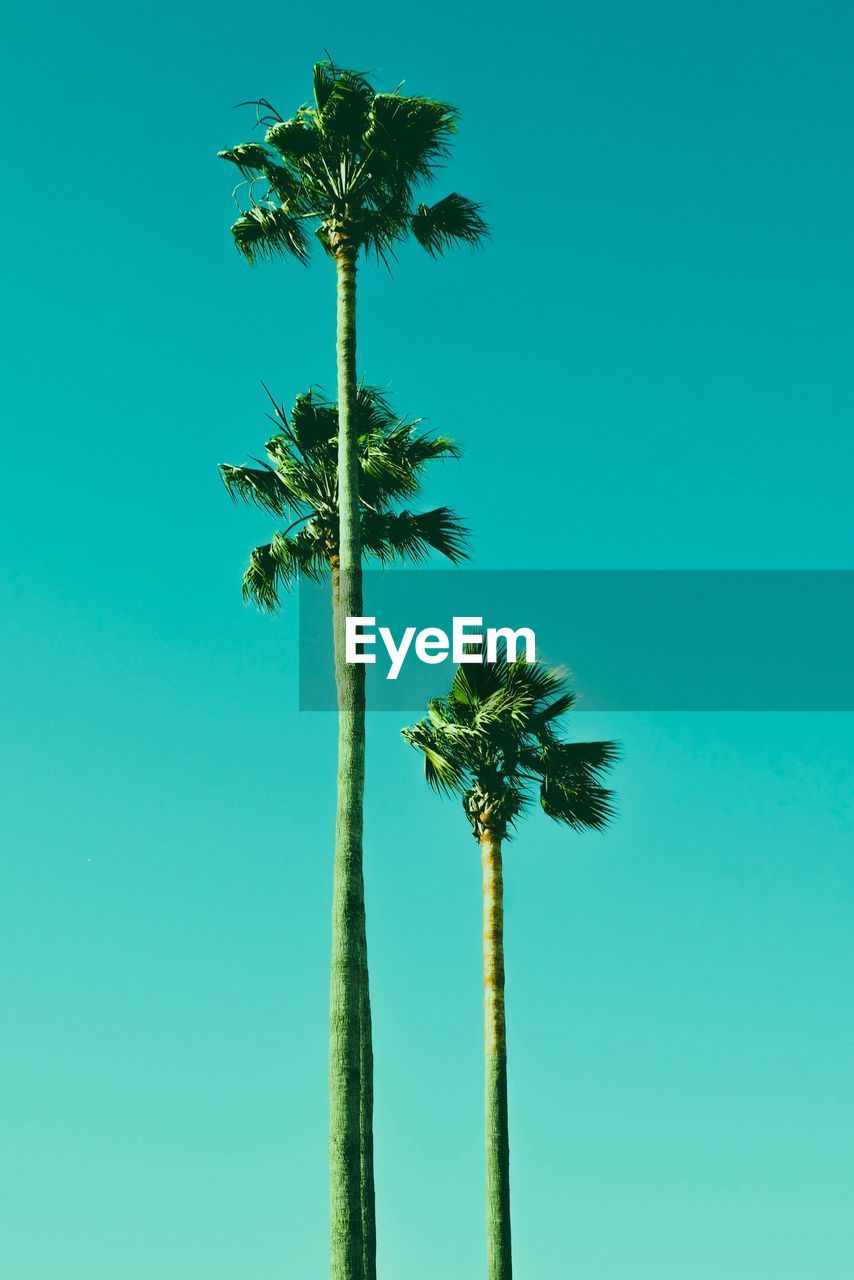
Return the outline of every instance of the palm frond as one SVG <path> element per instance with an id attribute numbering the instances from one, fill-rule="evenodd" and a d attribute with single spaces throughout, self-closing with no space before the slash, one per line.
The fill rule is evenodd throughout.
<path id="1" fill-rule="evenodd" d="M 322 111 L 333 91 L 335 83 L 334 68 L 330 60 L 324 60 L 315 64 L 313 68 L 313 83 L 315 103 L 317 111 Z"/>
<path id="2" fill-rule="evenodd" d="M 273 104 L 265 96 L 255 100 L 248 100 L 236 104 L 237 108 L 250 106 L 255 108 L 255 121 L 258 126 L 268 125 L 282 120 L 283 118 Z"/>
<path id="3" fill-rule="evenodd" d="M 294 538 L 289 539 L 284 535 L 274 534 L 273 545 L 274 549 L 286 543 L 298 567 L 299 574 L 315 582 L 323 581 L 327 577 L 330 570 L 329 557 L 329 531 L 323 522 L 314 520 L 299 531 Z"/>
<path id="4" fill-rule="evenodd" d="M 548 816 L 569 826 L 576 831 L 601 830 L 611 821 L 615 812 L 614 797 L 612 792 L 600 786 L 568 783 L 551 777 L 543 781 L 540 790 L 541 807 Z"/>
<path id="5" fill-rule="evenodd" d="M 420 470 L 427 462 L 447 459 L 460 460 L 462 456 L 462 451 L 453 438 L 443 435 L 436 436 L 424 433 L 416 436 L 410 435 L 406 445 L 406 456 L 409 466 L 415 470 Z"/>
<path id="6" fill-rule="evenodd" d="M 431 730 L 441 729 L 446 731 L 453 723 L 449 713 L 447 699 L 436 698 L 428 701 L 428 719 Z"/>
<path id="7" fill-rule="evenodd" d="M 309 215 L 317 211 L 311 207 L 310 193 L 300 175 L 287 166 L 278 164 L 268 159 L 262 171 L 270 189 L 290 214 Z"/>
<path id="8" fill-rule="evenodd" d="M 283 209 L 263 206 L 253 206 L 238 218 L 231 228 L 235 244 L 241 254 L 252 264 L 261 259 L 292 256 L 304 264 L 308 261 L 308 241 L 303 222 Z"/>
<path id="9" fill-rule="evenodd" d="M 301 576 L 319 582 L 327 576 L 329 569 L 327 533 L 316 521 L 292 537 L 285 533 L 275 532 L 271 543 L 253 549 L 243 580 L 243 596 L 265 610 L 272 613 L 279 606 L 283 592 L 288 592 Z"/>
<path id="10" fill-rule="evenodd" d="M 336 406 L 332 405 L 317 393 L 312 390 L 296 397 L 291 412 L 291 428 L 301 450 L 307 454 L 311 454 L 319 444 L 326 444 L 337 438 L 338 428 L 338 415 Z"/>
<path id="11" fill-rule="evenodd" d="M 385 562 L 397 559 L 405 559 L 414 563 L 423 562 L 432 551 L 437 551 L 453 563 L 458 563 L 467 556 L 467 530 L 457 516 L 446 506 L 416 514 L 407 511 L 391 512 L 364 511 L 362 517 L 362 539 L 365 552 Z"/>
<path id="12" fill-rule="evenodd" d="M 511 679 L 525 688 L 535 702 L 541 703 L 565 692 L 565 674 L 561 668 L 550 668 L 539 662 L 527 662 L 523 657 L 510 664 Z"/>
<path id="13" fill-rule="evenodd" d="M 274 464 L 288 507 L 297 512 L 306 507 L 320 511 L 335 505 L 335 488 L 334 455 L 320 460 L 308 451 L 304 455 L 292 443 L 290 438 L 280 434 L 271 438 L 266 445 L 267 455 Z"/>
<path id="14" fill-rule="evenodd" d="M 438 792 L 450 795 L 460 791 L 465 785 L 464 774 L 448 755 L 439 749 L 430 727 L 425 721 L 402 730 L 402 737 L 424 755 L 425 779 L 432 788 Z"/>
<path id="15" fill-rule="evenodd" d="M 461 243 L 476 247 L 489 235 L 489 229 L 480 212 L 480 205 L 456 193 L 452 193 L 433 205 L 420 204 L 412 218 L 411 225 L 413 234 L 418 243 L 433 257 L 443 254 L 447 249 Z"/>
<path id="16" fill-rule="evenodd" d="M 317 153 L 320 141 L 317 130 L 305 116 L 298 116 L 290 120 L 277 122 L 268 129 L 265 138 L 267 144 L 277 150 L 282 157 L 290 161 L 300 161 Z"/>
<path id="17" fill-rule="evenodd" d="M 482 662 L 461 664 L 456 670 L 452 682 L 450 694 L 451 705 L 458 704 L 469 709 L 472 713 L 476 713 L 478 707 L 506 685 L 509 665 L 504 658 L 499 657 L 495 663 L 487 664 Z"/>
<path id="18" fill-rule="evenodd" d="M 280 602 L 281 592 L 290 590 L 298 575 L 298 564 L 284 540 L 280 539 L 277 547 L 272 543 L 256 547 L 252 551 L 243 579 L 243 597 L 265 611 L 274 612 Z"/>
<path id="19" fill-rule="evenodd" d="M 472 721 L 479 730 L 488 730 L 495 737 L 505 754 L 516 751 L 519 739 L 526 731 L 533 703 L 531 695 L 524 687 L 514 682 L 505 682 L 486 698 L 480 699 Z M 493 664 L 483 664 L 487 667 Z"/>
<path id="20" fill-rule="evenodd" d="M 277 472 L 271 468 L 253 468 L 220 463 L 219 470 L 226 489 L 233 499 L 239 499 L 277 515 L 285 515 L 292 505 L 292 501 Z"/>
<path id="21" fill-rule="evenodd" d="M 422 97 L 403 96 L 396 94 L 376 94 L 371 105 L 370 118 L 365 144 L 371 154 L 374 171 L 381 177 L 387 177 L 391 184 L 407 187 L 414 181 L 428 178 L 438 163 L 448 155 L 450 142 L 457 126 L 457 111 L 448 104 Z"/>
<path id="22" fill-rule="evenodd" d="M 399 456 L 394 449 L 389 447 L 389 438 L 379 431 L 363 435 L 360 440 L 359 457 L 360 471 L 366 482 L 360 485 L 360 493 L 369 506 L 383 506 L 393 497 L 410 496 L 417 492 L 419 486 L 417 477 L 405 459 Z"/>
<path id="23" fill-rule="evenodd" d="M 217 153 L 219 157 L 235 165 L 240 171 L 243 176 L 250 179 L 258 175 L 271 160 L 270 154 L 263 145 L 255 143 L 244 143 L 227 150 L 223 150 Z"/>
<path id="24" fill-rule="evenodd" d="M 369 101 L 374 97 L 374 90 L 368 78 L 364 73 L 341 67 L 335 64 L 331 59 L 327 58 L 316 63 L 313 68 L 314 97 L 317 111 L 321 112 L 325 109 L 336 90 L 342 87 L 349 91 L 356 92 Z"/>
<path id="25" fill-rule="evenodd" d="M 547 777 L 556 777 L 568 782 L 587 783 L 599 781 L 620 758 L 619 744 L 611 741 L 571 742 L 552 741 L 537 753 L 539 760 L 531 765 L 539 773 Z"/>
<path id="26" fill-rule="evenodd" d="M 361 141 L 366 130 L 370 108 L 374 95 L 373 87 L 363 75 L 349 70 L 331 68 L 329 74 L 333 83 L 324 85 L 325 99 L 317 114 L 317 122 L 322 134 L 326 137 L 355 149 Z"/>
<path id="27" fill-rule="evenodd" d="M 577 696 L 574 692 L 566 691 L 549 703 L 535 711 L 531 720 L 531 727 L 533 731 L 538 733 L 571 710 L 577 701 Z"/>
<path id="28" fill-rule="evenodd" d="M 390 426 L 386 425 L 361 433 L 359 445 L 361 474 L 360 491 L 364 504 L 369 508 L 379 510 L 386 509 L 393 500 L 411 497 L 420 490 L 423 471 L 429 462 L 449 458 L 459 458 L 460 452 L 455 443 L 447 436 L 434 437 L 428 434 L 416 434 L 415 429 L 417 423 L 402 420 Z"/>
<path id="29" fill-rule="evenodd" d="M 360 436 L 371 432 L 387 431 L 395 425 L 398 420 L 384 392 L 376 386 L 360 383 L 356 395 L 357 421 L 357 431 Z"/>
<path id="30" fill-rule="evenodd" d="M 360 212 L 355 230 L 366 255 L 372 254 L 390 270 L 392 261 L 396 261 L 394 250 L 395 244 L 404 237 L 409 228 L 411 220 L 408 204 L 383 202 L 382 207 L 373 209 L 364 209 Z"/>

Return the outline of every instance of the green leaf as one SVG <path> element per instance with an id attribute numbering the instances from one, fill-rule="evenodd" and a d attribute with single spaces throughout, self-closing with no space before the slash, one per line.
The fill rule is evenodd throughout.
<path id="1" fill-rule="evenodd" d="M 608 772 L 620 758 L 620 749 L 617 743 L 610 741 L 580 742 L 557 742 L 549 743 L 540 753 L 541 761 L 540 769 L 548 775 L 562 779 L 567 782 L 596 781 Z"/>
<path id="2" fill-rule="evenodd" d="M 256 177 L 271 160 L 269 152 L 261 144 L 253 143 L 239 144 L 231 149 L 218 152 L 218 157 L 223 159 L 235 165 L 246 178 Z"/>
<path id="3" fill-rule="evenodd" d="M 567 691 L 561 695 L 552 702 L 536 712 L 532 720 L 533 727 L 542 729 L 571 710 L 577 701 L 577 697 L 573 692 Z"/>
<path id="4" fill-rule="evenodd" d="M 461 243 L 476 247 L 489 235 L 489 230 L 480 212 L 480 205 L 456 193 L 452 193 L 430 207 L 421 203 L 412 218 L 412 233 L 420 245 L 433 257 L 443 254 L 448 248 Z"/>
<path id="5" fill-rule="evenodd" d="M 260 608 L 272 613 L 279 604 L 281 592 L 290 590 L 298 574 L 298 566 L 286 546 L 280 545 L 275 549 L 272 543 L 253 548 L 243 579 L 243 595 L 245 600 L 253 602 Z"/>
<path id="6" fill-rule="evenodd" d="M 324 60 L 314 65 L 313 72 L 313 81 L 315 102 L 318 111 L 322 111 L 333 91 L 335 82 L 334 75 L 334 70 L 330 61 Z"/>
<path id="7" fill-rule="evenodd" d="M 396 425 L 398 420 L 383 392 L 378 387 L 360 383 L 356 392 L 357 430 L 360 436 L 373 432 L 385 432 Z"/>
<path id="8" fill-rule="evenodd" d="M 467 557 L 467 531 L 457 516 L 445 506 L 429 511 L 415 514 L 408 511 L 390 512 L 363 511 L 362 520 L 362 535 L 364 551 L 385 563 L 394 559 L 404 559 L 413 563 L 419 563 L 425 560 L 434 549 L 456 564 Z"/>
<path id="9" fill-rule="evenodd" d="M 285 159 L 297 161 L 316 154 L 318 149 L 320 140 L 316 128 L 312 125 L 305 123 L 304 119 L 296 118 L 287 121 L 277 122 L 268 129 L 265 138 L 266 143 L 276 149 Z"/>
<path id="10" fill-rule="evenodd" d="M 293 256 L 305 265 L 308 259 L 308 243 L 303 222 L 281 209 L 254 205 L 234 223 L 231 230 L 237 248 L 252 265 L 259 259 Z"/>
<path id="11" fill-rule="evenodd" d="M 540 791 L 541 806 L 548 816 L 569 826 L 576 831 L 601 830 L 612 820 L 615 811 L 612 792 L 599 786 L 578 783 L 574 785 L 549 776 L 542 784 Z"/>
<path id="12" fill-rule="evenodd" d="M 286 490 L 276 471 L 271 468 L 258 469 L 224 464 L 220 464 L 219 468 L 221 477 L 226 488 L 232 498 L 245 501 L 277 515 L 284 515 L 290 507 Z"/>
<path id="13" fill-rule="evenodd" d="M 396 94 L 377 94 L 373 100 L 365 142 L 372 155 L 372 171 L 382 180 L 407 186 L 414 181 L 430 177 L 437 163 L 448 155 L 450 140 L 456 130 L 457 112 L 448 104 L 421 97 L 409 97 Z"/>
<path id="14" fill-rule="evenodd" d="M 373 88 L 366 78 L 357 73 L 344 70 L 335 70 L 332 86 L 318 114 L 318 124 L 324 136 L 346 146 L 347 150 L 359 150 L 367 126 L 369 109 L 374 96 Z"/>
<path id="15" fill-rule="evenodd" d="M 293 558 L 299 574 L 317 582 L 322 581 L 329 573 L 329 548 L 326 540 L 328 531 L 322 522 L 313 521 L 302 528 L 292 540 L 283 535 L 275 534 L 273 540 L 273 549 Z"/>
<path id="16" fill-rule="evenodd" d="M 284 166 L 268 161 L 263 168 L 263 175 L 266 179 L 270 189 L 291 214 L 314 212 L 310 206 L 309 193 L 300 177 Z"/>
<path id="17" fill-rule="evenodd" d="M 364 249 L 366 256 L 374 253 L 375 259 L 390 269 L 392 261 L 396 261 L 394 245 L 403 238 L 408 229 L 410 220 L 408 212 L 393 215 L 384 209 L 374 210 L 365 209 L 359 214 L 357 224 L 354 229 L 360 246 Z"/>
<path id="18" fill-rule="evenodd" d="M 401 732 L 406 741 L 423 754 L 425 763 L 425 778 L 429 785 L 437 791 L 452 794 L 461 790 L 464 785 L 464 775 L 449 756 L 443 753 L 436 745 L 437 739 L 428 723 L 421 722 Z"/>
<path id="19" fill-rule="evenodd" d="M 300 448 L 304 453 L 310 453 L 316 449 L 318 445 L 328 443 L 337 438 L 338 428 L 338 409 L 310 390 L 307 394 L 297 396 L 291 411 L 291 427 Z"/>

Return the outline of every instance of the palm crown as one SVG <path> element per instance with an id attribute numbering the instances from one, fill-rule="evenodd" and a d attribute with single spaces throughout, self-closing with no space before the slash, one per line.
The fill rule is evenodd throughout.
<path id="1" fill-rule="evenodd" d="M 447 154 L 458 116 L 450 105 L 427 98 L 376 92 L 365 75 L 322 62 L 314 66 L 314 101 L 286 121 L 265 98 L 255 104 L 258 124 L 266 127 L 265 142 L 245 142 L 218 154 L 241 170 L 245 200 L 232 232 L 237 247 L 251 263 L 258 258 L 291 255 L 305 263 L 309 255 L 309 229 L 313 226 L 324 249 L 332 255 L 364 248 L 386 260 L 396 243 L 410 234 L 433 256 L 458 241 L 475 246 L 488 232 L 477 204 L 454 192 L 431 206 L 415 200 L 417 187 L 430 180 Z"/>
<path id="2" fill-rule="evenodd" d="M 561 671 L 533 662 L 500 660 L 493 664 L 467 663 L 457 668 L 449 694 L 428 704 L 428 718 L 403 731 L 404 737 L 425 756 L 425 778 L 436 790 L 459 794 L 477 839 L 486 831 L 504 838 L 537 792 L 545 814 L 578 830 L 603 828 L 613 815 L 613 793 L 602 786 L 602 777 L 619 756 L 614 742 L 569 742 L 561 740 L 555 724 L 576 702 Z"/>
<path id="3" fill-rule="evenodd" d="M 300 575 L 321 581 L 338 555 L 337 406 L 313 390 L 297 396 L 289 416 L 276 402 L 271 417 L 279 429 L 266 445 L 268 462 L 260 461 L 258 467 L 220 465 L 220 473 L 229 494 L 293 521 L 284 532 L 276 532 L 271 543 L 254 548 L 244 578 L 244 596 L 271 611 L 278 604 L 281 590 L 288 590 Z M 359 386 L 356 399 L 362 551 L 384 563 L 400 557 L 419 562 L 435 549 L 455 563 L 465 557 L 466 532 L 461 522 L 446 506 L 416 514 L 397 505 L 419 492 L 423 468 L 432 460 L 459 457 L 458 448 L 450 437 L 418 432 L 418 422 L 399 419 L 378 389 Z"/>

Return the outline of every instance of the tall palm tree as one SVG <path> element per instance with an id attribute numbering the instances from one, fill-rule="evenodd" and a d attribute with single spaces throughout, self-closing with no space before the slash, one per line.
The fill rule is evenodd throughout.
<path id="1" fill-rule="evenodd" d="M 365 76 L 324 61 L 313 67 L 313 101 L 285 120 L 265 98 L 255 104 L 258 124 L 266 128 L 264 142 L 246 142 L 219 154 L 241 171 L 242 211 L 231 229 L 236 246 L 249 262 L 281 256 L 308 261 L 310 228 L 337 269 L 337 366 L 339 510 L 339 600 L 335 638 L 335 668 L 339 715 L 338 787 L 334 868 L 330 1029 L 330 1121 L 331 1265 L 333 1280 L 375 1280 L 372 1150 L 365 1144 L 365 1110 L 371 1106 L 372 1051 L 365 934 L 362 853 L 365 729 L 364 668 L 345 661 L 344 618 L 362 615 L 361 522 L 356 416 L 356 263 L 360 249 L 388 262 L 397 243 L 410 234 L 434 257 L 457 243 L 476 245 L 488 233 L 478 205 L 454 192 L 430 206 L 416 199 L 417 188 L 429 181 L 448 152 L 457 122 L 456 112 L 447 104 L 427 98 L 377 92 Z"/>
<path id="2" fill-rule="evenodd" d="M 483 948 L 485 1004 L 485 1130 L 488 1280 L 512 1280 L 504 974 L 502 845 L 536 793 L 546 814 L 578 831 L 603 828 L 613 813 L 612 793 L 602 786 L 602 778 L 618 756 L 614 742 L 569 743 L 559 737 L 558 721 L 575 703 L 561 672 L 538 663 L 500 660 L 494 664 L 467 663 L 458 667 L 448 696 L 428 703 L 428 718 L 403 731 L 404 737 L 424 755 L 426 781 L 436 790 L 461 796 L 464 809 L 481 849 L 483 885 Z"/>

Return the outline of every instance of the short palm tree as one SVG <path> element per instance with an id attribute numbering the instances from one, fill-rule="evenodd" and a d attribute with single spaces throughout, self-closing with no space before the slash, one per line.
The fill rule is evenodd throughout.
<path id="1" fill-rule="evenodd" d="M 579 831 L 604 828 L 613 813 L 612 793 L 603 787 L 602 778 L 618 756 L 614 742 L 566 742 L 559 736 L 558 721 L 575 703 L 561 672 L 534 662 L 500 660 L 494 664 L 468 662 L 458 667 L 448 696 L 429 702 L 427 718 L 402 732 L 405 738 L 424 755 L 426 780 L 437 791 L 460 795 L 474 834 L 481 847 L 483 884 L 483 943 L 485 1003 L 485 1130 L 488 1280 L 508 1280 L 512 1277 L 504 976 L 502 845 L 536 793 L 546 815 Z"/>
<path id="2" fill-rule="evenodd" d="M 243 205 L 231 231 L 236 245 L 249 262 L 281 256 L 308 261 L 311 227 L 337 270 L 337 398 L 340 420 L 338 436 L 340 609 L 335 637 L 335 668 L 339 713 L 338 795 L 336 821 L 330 1026 L 330 1119 L 331 1267 L 333 1280 L 375 1280 L 374 1209 L 365 1197 L 373 1185 L 372 1150 L 366 1145 L 364 1118 L 372 1059 L 367 960 L 360 940 L 365 935 L 362 862 L 365 720 L 364 667 L 345 662 L 344 618 L 362 615 L 360 472 L 357 441 L 356 266 L 360 249 L 388 262 L 398 242 L 410 235 L 433 257 L 458 243 L 476 245 L 487 233 L 478 205 L 454 192 L 431 206 L 417 200 L 417 192 L 447 155 L 458 117 L 452 107 L 428 98 L 376 92 L 367 77 L 324 61 L 313 67 L 313 101 L 285 120 L 265 98 L 255 104 L 258 124 L 267 129 L 263 141 L 243 143 L 219 153 L 242 173 Z"/>

